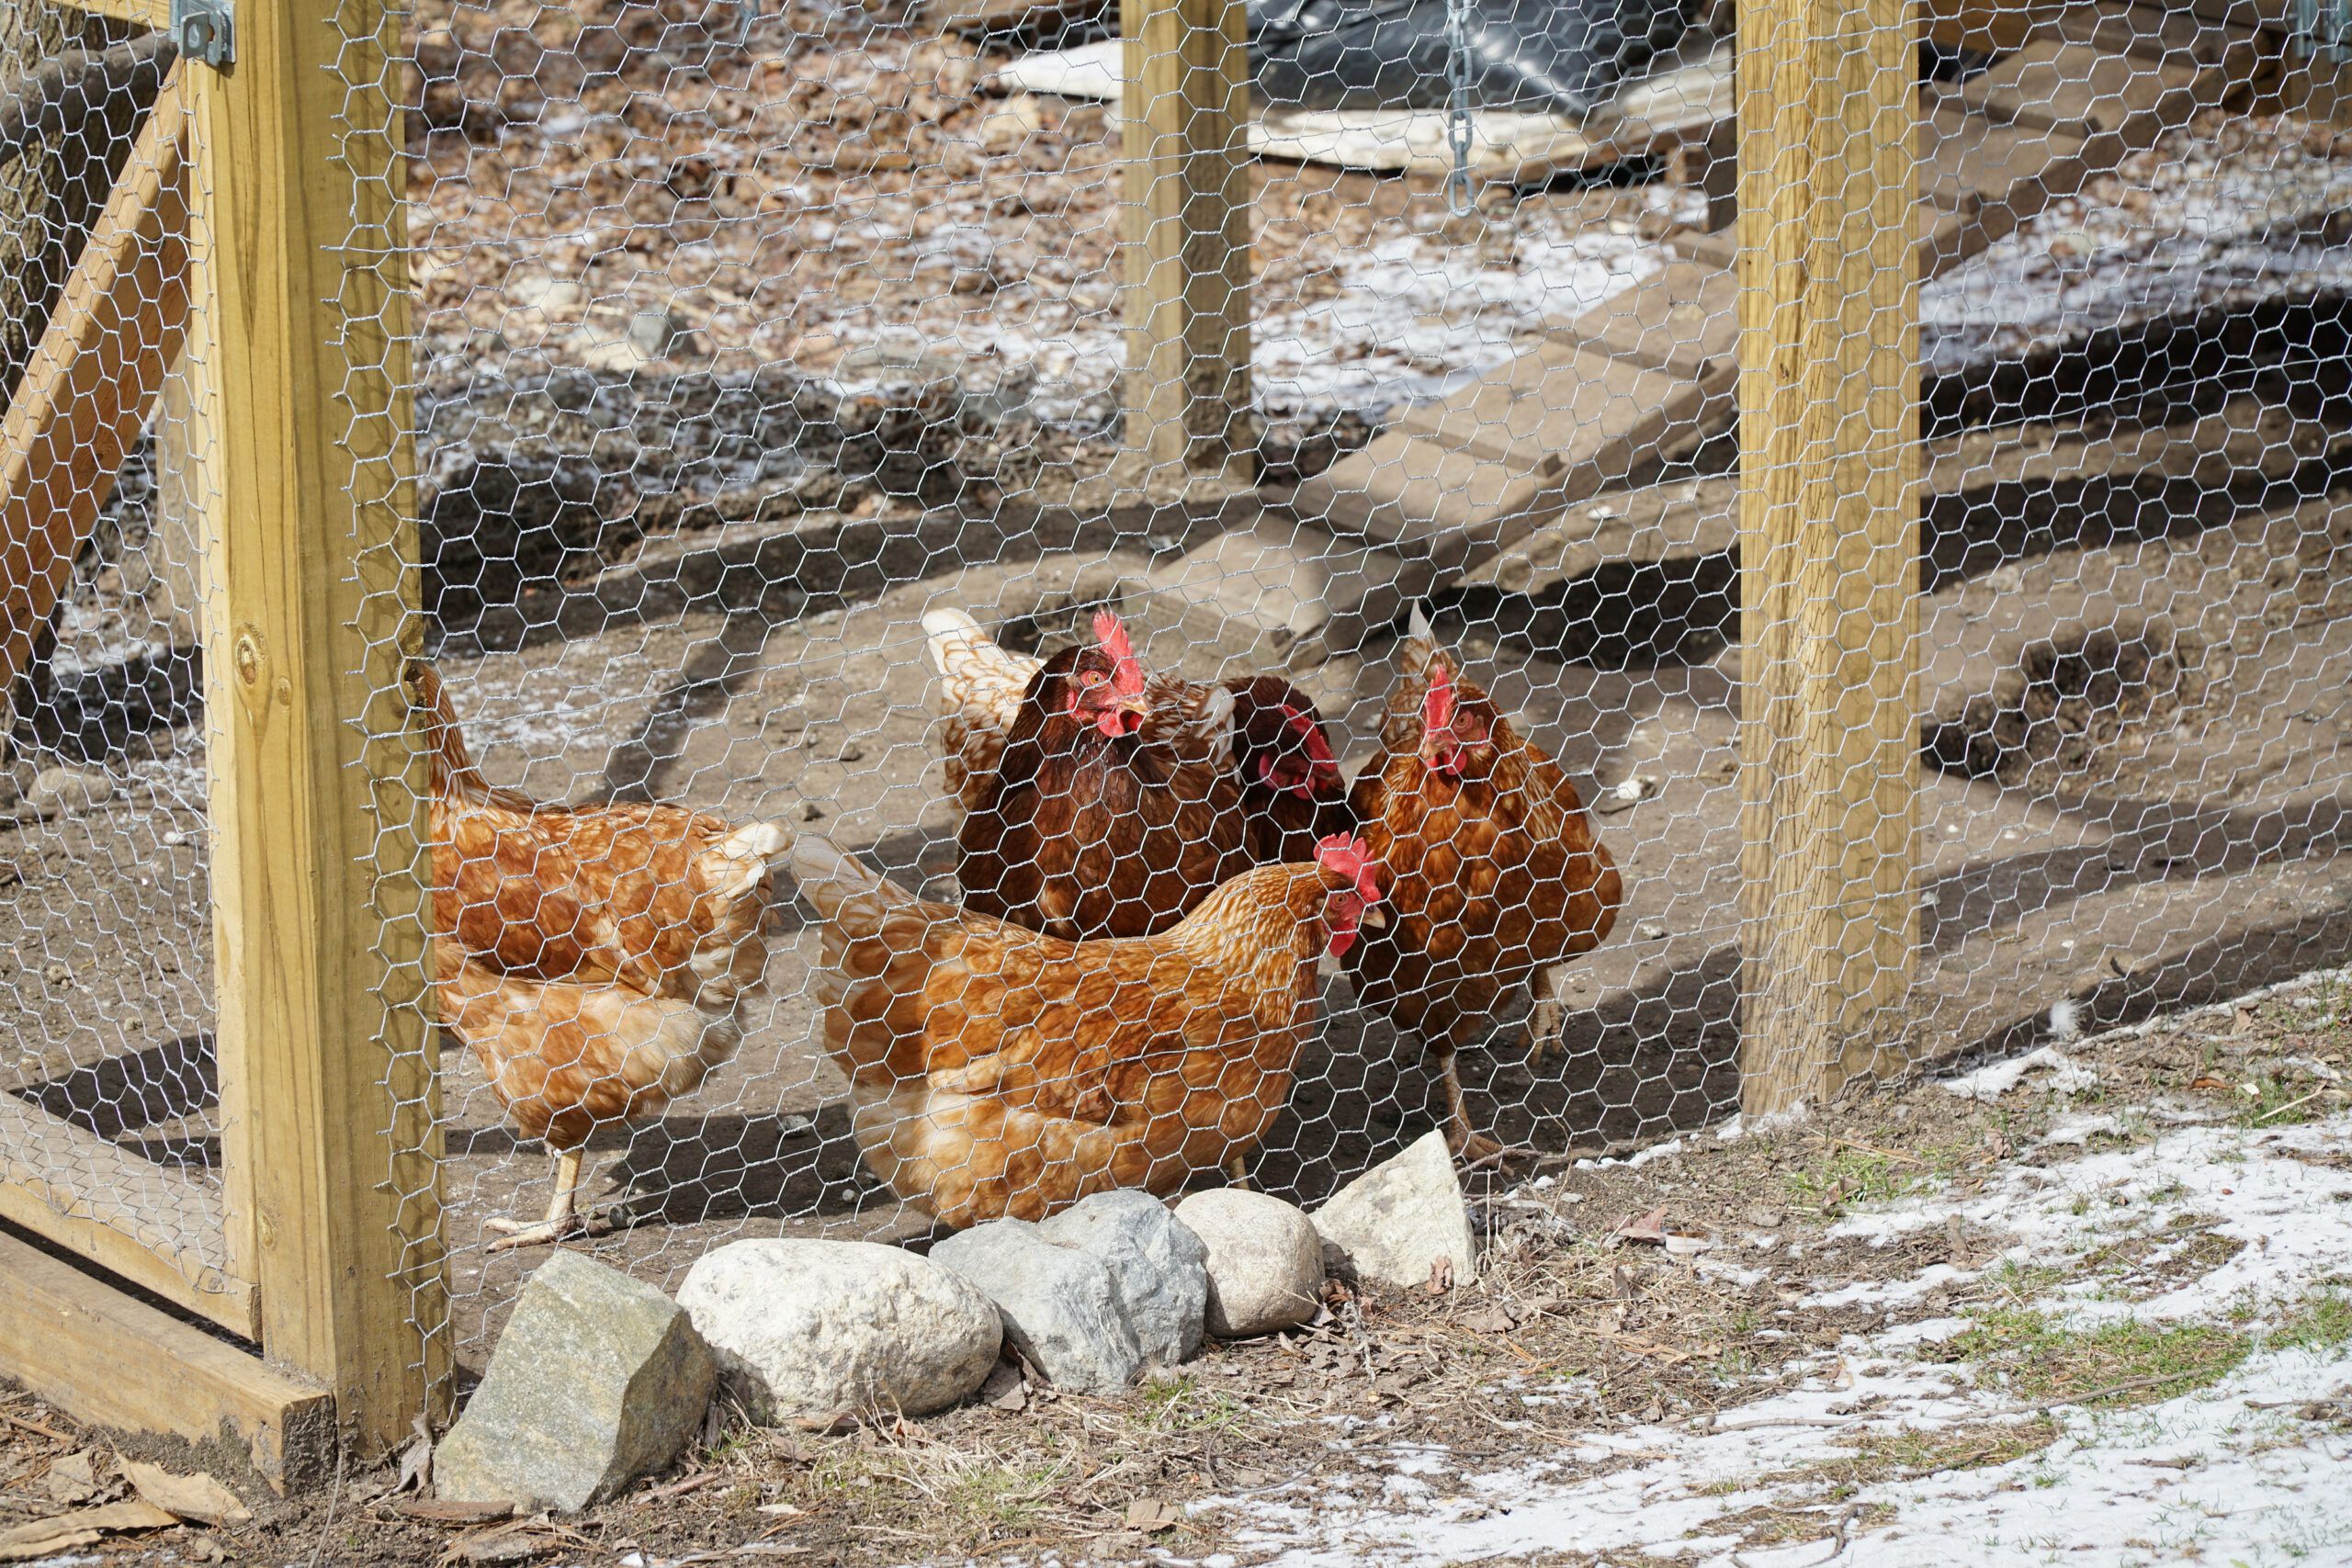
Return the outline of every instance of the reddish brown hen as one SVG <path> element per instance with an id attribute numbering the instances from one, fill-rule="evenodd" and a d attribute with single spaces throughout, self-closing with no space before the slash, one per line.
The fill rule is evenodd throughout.
<path id="1" fill-rule="evenodd" d="M 1071 941 L 1153 935 L 1167 930 L 1227 880 L 1251 867 L 1249 821 L 1240 791 L 1229 773 L 1209 761 L 1186 761 L 1176 748 L 1141 731 L 1150 712 L 1143 672 L 1115 620 L 1106 620 L 1102 644 L 1064 649 L 1045 663 L 1030 682 L 993 776 L 960 829 L 958 875 L 967 908 Z M 1219 732 L 1232 696 L 1220 691 L 1211 718 Z"/>
<path id="2" fill-rule="evenodd" d="M 801 837 L 792 854 L 801 892 L 818 912 L 824 954 L 812 974 L 827 1052 L 851 1081 L 855 1132 L 866 1165 L 904 1200 L 958 1227 L 1008 1215 L 1035 1220 L 1115 1186 L 1170 1193 L 1194 1173 L 1227 1166 L 1252 1151 L 1289 1098 L 1295 1059 L 1315 1021 L 1320 958 L 1347 953 L 1362 925 L 1380 925 L 1378 874 L 1357 840 L 1329 840 L 1310 863 L 1259 867 L 1226 884 L 1164 935 L 1077 944 L 913 896 L 817 837 Z"/>
<path id="3" fill-rule="evenodd" d="M 1417 614 L 1388 703 L 1379 754 L 1358 778 L 1351 793 L 1363 836 L 1391 877 L 1392 924 L 1357 948 L 1350 961 L 1361 998 L 1417 1035 L 1439 1066 L 1447 1097 L 1450 1144 L 1474 1160 L 1496 1156 L 1500 1145 L 1471 1130 L 1455 1066 L 1454 1054 L 1487 1022 L 1499 1001 L 1539 972 L 1594 948 L 1609 933 L 1623 895 L 1619 873 L 1594 835 L 1578 795 L 1549 756 L 1520 736 L 1490 700 L 1432 640 Z"/>
<path id="4" fill-rule="evenodd" d="M 1234 677 L 1220 682 L 1191 682 L 1144 671 L 1146 712 L 1140 732 L 1147 739 L 1163 742 L 1182 761 L 1209 762 L 1230 772 L 1242 793 L 1254 861 L 1304 861 L 1322 838 L 1352 829 L 1346 791 L 1326 726 L 1314 703 L 1288 681 L 1272 674 Z M 948 785 L 969 811 L 982 807 L 1020 711 L 1022 698 L 1046 660 L 1009 653 L 990 639 L 970 615 L 942 608 L 923 616 L 932 660 L 939 672 Z M 1114 613 L 1105 610 L 1094 617 L 1098 644 L 1128 646 L 1127 633 Z"/>

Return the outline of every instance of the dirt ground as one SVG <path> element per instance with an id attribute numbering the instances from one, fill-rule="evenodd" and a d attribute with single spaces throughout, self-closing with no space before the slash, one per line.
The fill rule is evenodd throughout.
<path id="1" fill-rule="evenodd" d="M 245 1486 L 257 1520 L 239 1529 L 178 1529 L 108 1543 L 108 1562 L 684 1563 L 791 1555 L 862 1563 L 926 1560 L 1443 1561 L 1525 1507 L 1532 1531 L 1546 1491 L 1634 1473 L 1681 1443 L 1756 1447 L 1741 1482 L 1691 1489 L 1718 1513 L 1678 1548 L 1668 1530 L 1647 1547 L 1678 1562 L 1900 1532 L 1905 1508 L 1879 1499 L 1883 1488 L 2034 1464 L 2086 1443 L 2084 1422 L 2129 1422 L 2291 1356 L 2301 1393 L 2265 1432 L 2273 1453 L 2352 1428 L 2352 1263 L 2327 1200 L 2352 1197 L 2342 1138 L 2352 1126 L 2352 986 L 2342 972 L 2086 1040 L 2064 1033 L 2032 1066 L 1894 1082 L 1796 1123 L 1681 1138 L 1632 1160 L 1581 1161 L 1532 1179 L 1480 1181 L 1474 1211 L 1487 1250 L 1480 1280 L 1443 1294 L 1327 1288 L 1328 1320 L 1311 1330 L 1226 1346 L 1116 1400 L 1065 1395 L 1037 1384 L 931 1419 L 829 1431 L 755 1429 L 723 1409 L 679 1469 L 575 1519 L 437 1517 L 381 1472 L 345 1475 L 334 1495 L 285 1505 Z M 114 1442 L 19 1394 L 0 1394 L 0 1529 L 111 1496 Z M 1869 1390 L 1907 1378 L 1983 1409 L 1919 1416 Z M 1613 1528 L 1586 1521 L 1510 1560 L 1569 1564 L 1610 1560 L 1574 1542 Z M 2224 1200 L 2278 1168 L 2294 1206 L 2245 1220 Z M 2122 1176 L 2191 1134 L 2214 1145 L 2210 1165 L 2177 1156 L 2137 1189 Z M 2339 1520 L 2312 1496 L 2307 1543 L 2352 1543 L 2352 1517 Z M 1533 1462 L 1520 1497 L 1497 1496 L 1494 1472 Z M 2086 1517 L 2078 1544 L 2121 1548 Z M 2099 1562 L 2178 1560 L 2156 1545 Z M 2114 1317 L 2115 1303 L 2166 1307 L 2152 1318 Z M 2188 1481 L 2158 1466 L 2148 1483 Z"/>

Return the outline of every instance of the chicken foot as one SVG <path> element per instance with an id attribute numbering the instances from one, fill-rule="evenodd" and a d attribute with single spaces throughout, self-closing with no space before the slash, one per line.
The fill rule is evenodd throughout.
<path id="1" fill-rule="evenodd" d="M 554 1191 L 544 1221 L 535 1224 L 506 1218 L 494 1218 L 485 1221 L 485 1228 L 502 1233 L 503 1239 L 491 1244 L 488 1250 L 494 1252 L 556 1243 L 577 1230 L 584 1232 L 587 1228 L 577 1213 L 577 1196 L 582 1175 L 583 1154 L 578 1147 L 554 1151 Z"/>

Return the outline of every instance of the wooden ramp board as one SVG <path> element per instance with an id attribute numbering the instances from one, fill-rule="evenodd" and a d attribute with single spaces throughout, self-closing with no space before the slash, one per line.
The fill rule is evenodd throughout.
<path id="1" fill-rule="evenodd" d="M 1301 486 L 1291 505 L 1295 518 L 1337 538 L 1381 547 L 1398 558 L 1408 594 L 1484 560 L 1581 500 L 1641 479 L 1733 419 L 1738 326 L 1731 236 L 1716 233 L 1690 247 L 1687 258 L 1550 334 L 1502 374 L 1405 414 L 1371 444 Z M 2127 17 L 2125 28 L 2089 40 L 2063 34 L 2040 38 L 1960 89 L 1922 95 L 1919 263 L 1924 278 L 1955 266 L 2221 96 L 2248 61 L 2226 38 L 2191 51 Z M 1301 669 L 1346 648 L 1364 607 L 1342 598 L 1329 604 L 1329 630 L 1287 624 L 1274 635 L 1287 663 Z M 2144 37 L 2158 42 L 2116 65 L 2118 40 Z M 1223 640 L 1250 641 L 1246 627 Z"/>
<path id="2" fill-rule="evenodd" d="M 1471 175 L 1481 181 L 1534 185 L 1559 174 L 1599 167 L 1696 139 L 1732 112 L 1731 46 L 1693 31 L 1650 73 L 1626 83 L 1610 103 L 1585 118 L 1487 110 L 1472 114 Z M 1376 172 L 1444 175 L 1453 169 L 1449 115 L 1442 109 L 1313 110 L 1261 107 L 1249 130 L 1250 152 L 1258 157 Z M 1003 88 L 1117 104 L 1124 91 L 1125 43 L 1116 39 L 1024 55 L 1000 70 L 992 80 Z"/>
<path id="3" fill-rule="evenodd" d="M 258 1298 L 254 1284 L 232 1277 L 227 1263 L 225 1218 L 220 1191 L 30 1105 L 13 1093 L 0 1092 L 0 1216 L 158 1296 L 248 1337 L 259 1337 Z"/>

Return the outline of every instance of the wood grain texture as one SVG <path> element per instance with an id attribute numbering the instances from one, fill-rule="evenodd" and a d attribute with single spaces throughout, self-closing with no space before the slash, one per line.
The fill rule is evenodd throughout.
<path id="1" fill-rule="evenodd" d="M 220 1027 L 242 1083 L 232 1103 L 245 1124 L 266 1353 L 333 1392 L 342 1435 L 363 1458 L 405 1437 L 444 1354 L 442 1265 L 432 1116 L 435 1077 L 419 998 L 424 942 L 419 852 L 427 794 L 424 762 L 401 676 L 419 637 L 407 488 L 413 471 L 400 140 L 383 56 L 398 23 L 376 0 L 246 0 L 238 9 L 238 62 L 228 73 L 192 67 L 188 81 L 202 167 L 195 222 L 197 274 L 217 410 L 210 483 L 207 673 Z"/>
<path id="2" fill-rule="evenodd" d="M 333 1403 L 323 1390 L 267 1368 L 260 1359 L 107 1285 L 0 1229 L 0 1376 L 10 1377 L 79 1419 L 101 1427 L 166 1432 L 198 1443 L 229 1438 L 243 1447 L 257 1471 L 280 1492 L 324 1482 L 334 1450 Z"/>
<path id="3" fill-rule="evenodd" d="M 1124 0 L 1126 59 L 1124 122 L 1127 352 L 1127 446 L 1150 473 L 1170 480 L 1189 470 L 1222 471 L 1249 479 L 1250 388 L 1250 182 L 1245 140 L 1250 116 L 1246 23 L 1242 0 Z"/>
<path id="4" fill-rule="evenodd" d="M 249 1279 L 233 1276 L 227 1255 L 220 1192 L 9 1095 L 0 1094 L 0 1216 L 160 1297 L 252 1339 L 259 1337 L 258 1292 Z"/>
<path id="5" fill-rule="evenodd" d="M 1743 1109 L 1756 1114 L 1831 1097 L 1847 1080 L 1901 1065 L 1899 1020 L 1915 964 L 1918 928 L 1914 886 L 1917 733 L 1917 254 L 1914 244 L 1918 136 L 1913 12 L 1905 0 L 1751 1 L 1741 13 L 1741 520 L 1745 930 Z"/>
<path id="6" fill-rule="evenodd" d="M 126 450 L 136 437 L 179 346 L 187 311 L 184 158 L 187 118 L 178 91 L 164 86 L 36 346 L 0 427 L 0 691 L 12 687 L 71 577 L 74 556 L 110 492 Z"/>

